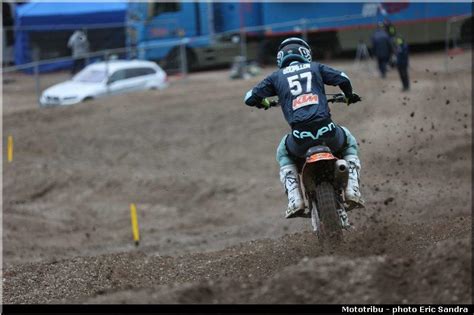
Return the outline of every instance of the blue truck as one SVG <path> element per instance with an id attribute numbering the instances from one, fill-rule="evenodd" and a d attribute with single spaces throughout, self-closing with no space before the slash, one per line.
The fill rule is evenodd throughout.
<path id="1" fill-rule="evenodd" d="M 355 49 L 361 41 L 369 44 L 371 35 L 378 22 L 389 20 L 406 39 L 411 44 L 420 44 L 436 42 L 444 42 L 446 35 L 446 21 L 455 16 L 464 16 L 468 17 L 452 25 L 451 30 L 458 38 L 461 34 L 471 34 L 470 26 L 472 22 L 472 3 L 412 3 L 408 2 L 388 3 L 323 3 L 239 2 L 235 3 L 227 2 L 220 3 L 208 2 L 129 2 L 127 12 L 127 44 L 135 48 L 140 58 L 158 61 L 167 68 L 178 66 L 181 51 L 179 46 L 184 47 L 190 68 L 196 68 L 230 63 L 235 56 L 241 54 L 243 48 L 249 59 L 258 59 L 263 62 L 274 59 L 275 49 L 282 38 L 289 36 L 302 36 L 308 39 L 317 55 L 333 55 L 341 52 Z M 245 36 L 245 46 L 240 43 L 240 36 Z"/>

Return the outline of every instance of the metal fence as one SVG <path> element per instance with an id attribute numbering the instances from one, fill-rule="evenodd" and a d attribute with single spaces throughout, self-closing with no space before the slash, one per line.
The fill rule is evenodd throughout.
<path id="1" fill-rule="evenodd" d="M 217 41 L 225 39 L 235 45 L 235 56 L 240 55 L 245 60 L 256 58 L 255 45 L 261 45 L 260 41 L 255 41 L 255 37 L 262 39 L 267 35 L 277 33 L 282 30 L 291 29 L 294 34 L 308 40 L 310 34 L 318 31 L 321 24 L 331 22 L 366 19 L 365 15 L 355 15 L 326 18 L 305 19 L 251 27 L 245 27 L 221 33 L 212 34 L 212 40 Z M 181 74 L 182 78 L 187 76 L 190 63 L 186 48 L 190 41 L 202 40 L 208 38 L 208 36 L 190 38 L 186 37 L 155 44 L 142 45 L 135 47 L 130 46 L 101 49 L 100 45 L 91 44 L 91 51 L 81 57 L 85 59 L 87 64 L 99 61 L 109 61 L 114 58 L 131 59 L 145 55 L 147 51 L 159 48 L 175 48 L 176 58 L 178 62 L 174 64 L 175 68 L 166 68 L 167 72 Z M 33 74 L 35 92 L 38 105 L 43 88 L 65 79 L 70 78 L 70 74 L 64 71 L 55 76 L 57 82 L 52 82 L 49 78 L 43 82 L 39 69 L 43 65 L 61 62 L 70 62 L 77 59 L 68 55 L 68 51 L 63 49 L 58 52 L 46 51 L 41 51 L 41 45 L 33 45 L 32 54 L 32 62 L 24 64 L 2 68 L 4 79 L 8 80 L 9 74 L 20 71 L 26 71 Z M 353 66 L 362 67 L 361 61 L 365 63 L 367 71 L 373 72 L 370 56 L 367 46 L 369 39 L 366 35 L 371 33 L 370 29 L 364 29 L 365 35 L 360 38 L 353 38 L 357 43 L 356 58 Z M 449 63 L 448 56 L 452 45 L 456 45 L 458 36 L 453 26 L 469 16 L 463 16 L 450 19 L 446 22 L 446 71 L 448 71 Z M 128 24 L 98 24 L 80 28 L 85 29 L 91 42 L 96 41 L 91 35 L 101 30 L 108 30 L 103 35 L 119 29 L 125 34 Z M 67 36 L 52 36 L 44 40 L 53 41 L 52 47 L 65 47 L 67 42 Z M 56 25 L 50 30 L 56 32 L 64 32 L 69 36 L 76 27 Z M 248 52 L 250 43 L 254 45 L 252 52 Z M 42 39 L 38 37 L 32 40 L 33 44 Z M 253 42 L 249 39 L 253 37 Z M 324 51 L 324 47 L 319 49 Z M 123 42 L 126 42 L 124 37 Z"/>
<path id="2" fill-rule="evenodd" d="M 40 73 L 40 67 L 53 63 L 70 62 L 79 59 L 84 59 L 86 65 L 96 62 L 103 61 L 107 62 L 118 57 L 122 59 L 131 59 L 146 55 L 147 51 L 159 48 L 179 48 L 175 51 L 178 62 L 174 64 L 174 68 L 167 67 L 166 72 L 178 74 L 182 77 L 186 77 L 190 64 L 186 48 L 191 40 L 195 41 L 204 40 L 209 36 L 194 37 L 190 38 L 186 37 L 155 44 L 140 45 L 135 47 L 130 46 L 102 49 L 106 44 L 98 45 L 93 43 L 100 42 L 103 35 L 119 31 L 125 34 L 128 24 L 99 24 L 77 27 L 66 25 L 45 25 L 41 27 L 49 32 L 42 35 L 35 34 L 30 40 L 31 49 L 29 59 L 34 60 L 27 63 L 1 68 L 4 78 L 8 83 L 10 74 L 17 72 L 26 72 L 33 75 L 35 92 L 37 103 L 41 106 L 40 100 L 43 89 L 49 86 L 71 78 L 72 74 L 65 71 L 56 72 L 53 76 L 48 73 Z M 307 40 L 308 31 L 316 31 L 318 23 L 331 21 L 366 18 L 361 15 L 332 18 L 314 19 L 302 19 L 293 21 L 250 27 L 245 27 L 225 32 L 213 34 L 211 41 L 227 40 L 235 45 L 235 56 L 242 56 L 244 60 L 249 60 L 249 36 L 264 32 L 268 33 L 277 32 L 281 29 L 291 27 L 293 31 L 298 33 Z M 66 46 L 69 37 L 75 29 L 83 29 L 91 43 L 90 52 L 78 57 L 72 57 Z M 38 30 L 34 27 L 24 27 L 20 28 L 12 28 L 11 30 L 21 31 Z M 47 49 L 42 48 L 42 40 L 48 43 Z M 45 34 L 49 34 L 48 38 L 44 38 Z M 23 81 L 28 77 L 22 76 Z M 122 42 L 126 42 L 124 37 Z M 251 57 L 255 59 L 255 54 Z"/>
<path id="3" fill-rule="evenodd" d="M 3 31 L 30 31 L 31 36 L 30 43 L 31 49 L 29 59 L 40 62 L 55 62 L 56 59 L 60 61 L 67 60 L 59 58 L 70 58 L 70 52 L 66 45 L 69 37 L 74 30 L 80 29 L 84 30 L 91 44 L 90 48 L 91 54 L 86 57 L 91 58 L 102 55 L 108 51 L 114 51 L 114 53 L 122 53 L 137 49 L 137 47 L 113 47 L 104 38 L 108 38 L 110 33 L 115 34 L 120 33 L 119 37 L 122 36 L 122 43 L 128 43 L 125 39 L 127 29 L 130 25 L 126 23 L 108 23 L 104 24 L 93 24 L 85 26 L 57 25 L 41 25 L 40 30 L 47 31 L 42 33 L 38 31 L 38 27 L 29 26 L 17 27 L 6 27 Z M 263 34 L 262 37 L 290 29 L 294 34 L 299 35 L 304 39 L 308 40 L 308 33 L 318 31 L 322 24 L 331 22 L 346 21 L 355 21 L 363 19 L 367 19 L 366 15 L 348 15 L 336 17 L 305 19 L 301 19 L 277 23 L 248 27 L 244 27 L 210 35 L 215 38 L 224 38 L 237 36 L 240 47 L 239 52 L 241 56 L 248 57 L 248 39 L 258 33 Z M 157 46 L 141 46 L 140 49 L 152 49 L 158 47 L 165 47 L 177 43 L 174 41 L 169 44 L 161 44 Z M 185 38 L 180 39 L 186 41 L 203 39 L 209 36 L 197 36 L 199 37 Z M 41 48 L 46 41 L 49 48 L 45 50 Z M 179 24 L 178 21 L 167 21 L 171 24 Z M 374 17 L 374 26 L 376 21 Z M 6 71 L 10 70 L 8 67 Z"/>
<path id="4" fill-rule="evenodd" d="M 2 68 L 3 78 L 4 82 L 13 81 L 13 75 L 19 72 L 24 72 L 31 73 L 33 76 L 22 75 L 22 80 L 29 79 L 33 79 L 36 98 L 38 105 L 42 106 L 40 100 L 43 89 L 60 82 L 70 79 L 74 74 L 67 70 L 62 70 L 51 73 L 40 73 L 39 69 L 41 66 L 54 63 L 67 62 L 83 59 L 87 65 L 97 62 L 106 62 L 105 68 L 108 69 L 108 63 L 118 59 L 131 59 L 131 56 L 136 56 L 138 52 L 133 52 L 131 47 L 120 47 L 122 48 L 108 49 L 84 54 L 79 57 L 63 57 L 39 60 L 19 65 Z M 180 46 L 179 63 L 177 69 L 168 69 L 173 73 L 179 73 L 186 77 L 187 73 L 187 63 L 185 51 L 185 47 L 188 42 L 188 38 L 183 38 L 175 41 L 159 44 L 149 45 L 145 47 L 140 47 L 140 50 L 144 51 L 158 48 Z M 44 85 L 42 78 L 46 78 Z M 124 58 L 119 58 L 121 56 Z"/>
<path id="5" fill-rule="evenodd" d="M 463 22 L 472 17 L 472 15 L 463 15 L 459 16 L 452 17 L 446 21 L 445 51 L 445 71 L 447 72 L 457 68 L 452 64 L 451 60 L 453 55 L 460 53 L 462 53 L 463 49 L 459 42 L 461 30 L 461 26 Z M 472 41 L 472 33 L 470 35 L 471 37 L 467 40 L 470 44 Z"/>

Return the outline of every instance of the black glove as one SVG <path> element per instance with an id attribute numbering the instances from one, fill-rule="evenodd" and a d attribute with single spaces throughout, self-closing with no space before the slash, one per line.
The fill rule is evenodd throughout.
<path id="1" fill-rule="evenodd" d="M 346 104 L 348 105 L 361 101 L 361 100 L 360 96 L 354 93 L 352 93 L 352 94 L 346 97 Z"/>

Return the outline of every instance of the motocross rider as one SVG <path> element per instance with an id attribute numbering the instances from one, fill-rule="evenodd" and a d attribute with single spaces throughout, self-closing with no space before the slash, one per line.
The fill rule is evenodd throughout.
<path id="1" fill-rule="evenodd" d="M 335 124 L 332 120 L 325 93 L 325 85 L 339 86 L 344 94 L 347 105 L 360 101 L 360 97 L 352 91 L 351 82 L 345 73 L 316 62 L 312 62 L 310 46 L 303 40 L 294 36 L 283 41 L 278 48 L 277 59 L 277 65 L 279 69 L 268 76 L 247 93 L 244 100 L 246 105 L 254 107 L 268 109 L 271 104 L 267 97 L 278 96 L 281 107 L 285 118 L 291 127 L 292 132 L 283 137 L 277 149 L 276 158 L 280 167 L 280 179 L 288 197 L 288 208 L 286 212 L 286 218 L 302 216 L 305 210 L 304 200 L 301 190 L 297 164 L 303 163 L 306 151 L 311 147 L 325 143 L 335 154 L 341 156 L 349 163 L 349 178 L 345 193 L 346 201 L 355 207 L 363 207 L 364 203 L 359 187 L 359 176 L 361 167 L 358 155 L 357 141 L 347 128 Z"/>

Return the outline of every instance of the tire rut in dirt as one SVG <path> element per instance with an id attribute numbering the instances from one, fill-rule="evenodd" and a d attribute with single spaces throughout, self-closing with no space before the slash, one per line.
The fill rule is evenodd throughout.
<path id="1" fill-rule="evenodd" d="M 334 106 L 331 111 L 338 124 L 348 126 L 358 141 L 363 165 L 361 189 L 366 200 L 366 209 L 356 209 L 348 214 L 355 230 L 344 234 L 344 243 L 337 247 L 323 249 L 305 219 L 286 220 L 281 212 L 286 200 L 278 179 L 278 165 L 272 161 L 275 148 L 288 128 L 279 110 L 261 111 L 245 108 L 241 95 L 273 69 L 264 69 L 263 75 L 247 80 L 228 80 L 228 71 L 204 72 L 190 75 L 182 82 L 171 81 L 167 90 L 131 93 L 94 100 L 89 104 L 49 109 L 37 109 L 33 79 L 9 73 L 17 82 L 4 86 L 3 131 L 15 137 L 15 162 L 3 164 L 4 302 L 9 303 L 306 303 L 443 303 L 471 303 L 471 153 L 472 123 L 471 66 L 443 73 L 443 54 L 414 56 L 410 74 L 414 79 L 411 92 L 400 94 L 398 73 L 389 72 L 385 81 L 360 70 L 348 73 L 364 100 L 356 106 Z M 142 238 L 138 252 L 131 242 L 129 202 L 136 202 Z M 42 76 L 42 85 L 48 86 L 70 77 L 61 73 Z M 350 70 L 351 61 L 329 61 L 334 68 Z M 471 54 L 450 59 L 471 65 Z"/>

